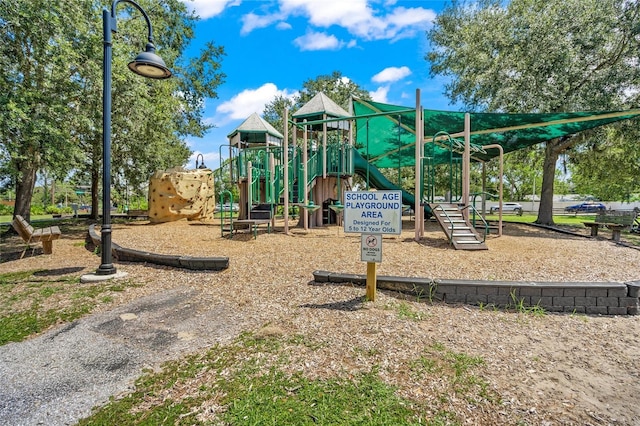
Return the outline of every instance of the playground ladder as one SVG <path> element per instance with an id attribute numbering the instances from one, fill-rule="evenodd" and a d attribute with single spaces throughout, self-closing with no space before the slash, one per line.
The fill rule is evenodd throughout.
<path id="1" fill-rule="evenodd" d="M 221 231 L 221 236 L 224 237 L 226 232 L 228 236 L 233 236 L 233 196 L 231 192 L 227 190 L 225 190 L 220 193 L 219 201 L 218 205 L 220 209 Z M 225 207 L 225 200 L 229 201 L 228 202 L 229 207 L 227 210 Z"/>
<path id="2" fill-rule="evenodd" d="M 430 204 L 434 217 L 444 232 L 455 249 L 466 250 L 484 250 L 488 249 L 483 238 L 475 229 L 467 219 L 465 219 L 460 208 L 457 204 Z"/>

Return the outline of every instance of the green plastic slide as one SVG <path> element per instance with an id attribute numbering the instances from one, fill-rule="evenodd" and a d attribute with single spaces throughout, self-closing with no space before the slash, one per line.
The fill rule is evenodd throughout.
<path id="1" fill-rule="evenodd" d="M 365 158 L 356 150 L 353 150 L 354 164 L 354 171 L 365 180 L 367 179 L 367 169 L 370 187 L 380 190 L 400 190 L 402 193 L 402 200 L 403 204 L 408 205 L 413 209 L 415 205 L 415 199 L 414 195 L 402 189 L 390 181 L 381 173 L 379 169 L 367 162 Z M 424 205 L 424 209 L 426 217 L 427 218 L 431 217 L 432 212 L 428 205 Z"/>

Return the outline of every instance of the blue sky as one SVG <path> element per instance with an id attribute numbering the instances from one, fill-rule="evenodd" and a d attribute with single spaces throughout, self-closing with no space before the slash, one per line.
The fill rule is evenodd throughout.
<path id="1" fill-rule="evenodd" d="M 218 168 L 220 146 L 228 143 L 227 135 L 255 112 L 261 115 L 265 104 L 273 100 L 276 95 L 293 96 L 306 80 L 337 71 L 370 92 L 373 100 L 414 107 L 416 89 L 421 89 L 421 102 L 425 108 L 456 110 L 443 95 L 443 81 L 430 79 L 428 64 L 424 59 L 427 49 L 426 31 L 430 28 L 437 13 L 445 6 L 445 0 L 182 0 L 202 18 L 196 28 L 196 37 L 187 50 L 187 56 L 196 56 L 207 41 L 224 46 L 226 52 L 221 69 L 227 76 L 225 82 L 218 88 L 218 99 L 205 99 L 205 120 L 216 126 L 203 137 L 186 139 L 193 153 L 187 168 L 194 168 L 196 155 L 202 154 L 207 167 Z"/>

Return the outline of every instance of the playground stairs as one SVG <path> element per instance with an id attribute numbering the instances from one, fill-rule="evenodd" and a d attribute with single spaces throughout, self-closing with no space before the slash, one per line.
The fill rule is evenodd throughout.
<path id="1" fill-rule="evenodd" d="M 292 199 L 290 199 L 290 202 L 294 204 L 294 205 L 300 203 L 298 194 L 299 192 L 298 185 L 298 181 L 296 178 L 291 184 Z M 280 197 L 280 204 L 284 204 L 284 200 L 285 194 L 283 193 Z"/>
<path id="2" fill-rule="evenodd" d="M 250 218 L 257 220 L 270 220 L 273 215 L 273 208 L 271 204 L 266 203 L 262 203 L 252 207 L 250 213 Z"/>
<path id="3" fill-rule="evenodd" d="M 464 216 L 460 208 L 457 204 L 429 204 L 436 220 L 455 249 L 464 250 L 486 250 L 488 249 L 482 237 Z"/>

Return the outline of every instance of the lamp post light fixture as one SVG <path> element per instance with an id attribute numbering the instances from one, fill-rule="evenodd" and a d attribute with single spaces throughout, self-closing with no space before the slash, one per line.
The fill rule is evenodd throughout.
<path id="1" fill-rule="evenodd" d="M 112 33 L 117 32 L 116 17 L 116 6 L 120 3 L 128 3 L 137 9 L 144 16 L 148 29 L 148 42 L 145 47 L 145 51 L 140 53 L 128 66 L 132 72 L 148 78 L 159 79 L 165 79 L 170 77 L 172 73 L 166 66 L 164 62 L 155 52 L 155 47 L 153 43 L 152 28 L 148 15 L 134 0 L 114 0 L 111 6 L 111 12 L 103 8 L 103 33 L 104 37 L 103 60 L 103 165 L 102 188 L 103 192 L 102 205 L 101 250 L 101 264 L 96 271 L 96 275 L 106 276 L 115 275 L 117 271 L 112 262 L 111 198 L 110 190 L 111 180 L 111 93 Z"/>

